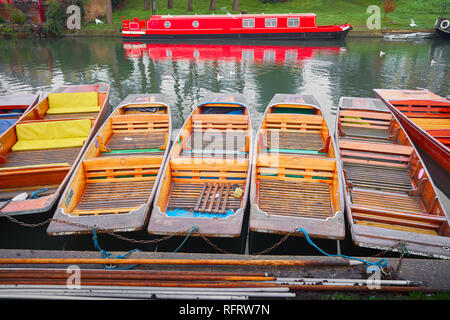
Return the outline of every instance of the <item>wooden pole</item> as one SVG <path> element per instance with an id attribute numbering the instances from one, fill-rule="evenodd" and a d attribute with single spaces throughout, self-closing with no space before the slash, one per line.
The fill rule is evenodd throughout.
<path id="1" fill-rule="evenodd" d="M 112 5 L 111 0 L 106 0 L 106 18 L 107 24 L 112 24 Z"/>
<path id="2" fill-rule="evenodd" d="M 135 259 L 113 259 L 91 258 L 0 258 L 0 264 L 66 264 L 70 265 L 75 264 L 97 264 L 120 265 L 134 264 L 149 265 L 221 265 L 244 266 L 351 266 L 362 263 L 345 260 L 271 260 L 267 259 L 255 260 L 242 260 L 220 259 Z"/>

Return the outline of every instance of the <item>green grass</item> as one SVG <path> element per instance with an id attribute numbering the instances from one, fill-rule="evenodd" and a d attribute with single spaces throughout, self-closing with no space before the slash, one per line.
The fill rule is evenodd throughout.
<path id="1" fill-rule="evenodd" d="M 409 26 L 412 17 L 420 29 L 432 29 L 441 9 L 442 0 L 394 0 L 394 4 L 398 5 L 394 12 L 388 13 L 385 22 L 383 18 L 382 0 L 289 0 L 285 2 L 263 3 L 259 0 L 240 0 L 240 10 L 245 10 L 249 13 L 316 13 L 318 25 L 350 23 L 357 30 L 367 30 L 366 23 L 367 19 L 370 15 L 367 11 L 368 6 L 375 4 L 381 7 L 381 29 L 414 29 Z M 194 11 L 187 11 L 187 1 L 176 0 L 173 9 L 167 9 L 167 0 L 156 0 L 156 14 L 169 14 L 173 15 L 192 14 L 226 14 L 222 7 L 231 12 L 232 0 L 216 0 L 216 11 L 209 11 L 210 0 L 194 0 Z M 113 25 L 97 25 L 93 23 L 88 23 L 83 26 L 87 29 L 120 29 L 122 24 L 120 19 L 121 15 L 126 19 L 135 18 L 147 18 L 151 16 L 151 10 L 144 10 L 144 0 L 126 0 L 120 9 L 113 9 Z M 105 22 L 106 18 L 100 19 Z"/>

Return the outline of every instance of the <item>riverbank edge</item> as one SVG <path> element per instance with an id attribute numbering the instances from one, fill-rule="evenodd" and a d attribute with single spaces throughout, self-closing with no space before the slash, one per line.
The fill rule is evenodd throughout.
<path id="1" fill-rule="evenodd" d="M 383 38 L 384 35 L 389 34 L 394 34 L 415 33 L 419 32 L 430 33 L 434 33 L 434 29 L 396 29 L 392 30 L 386 29 L 382 29 L 378 30 L 353 30 L 348 33 L 346 38 Z M 121 37 L 121 30 L 117 29 L 100 29 L 92 30 L 86 29 L 84 30 L 70 31 L 66 31 L 61 35 L 64 37 L 96 37 L 100 36 L 107 37 Z"/>

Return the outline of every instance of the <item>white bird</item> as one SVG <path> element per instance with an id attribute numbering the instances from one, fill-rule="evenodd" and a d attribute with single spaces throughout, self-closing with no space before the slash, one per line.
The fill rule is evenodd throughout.
<path id="1" fill-rule="evenodd" d="M 379 55 L 381 56 L 385 55 L 385 52 L 381 51 L 380 51 Z"/>
<path id="2" fill-rule="evenodd" d="M 104 23 L 100 20 L 96 18 L 95 19 L 96 24 L 102 24 Z"/>
<path id="3" fill-rule="evenodd" d="M 417 25 L 411 17 L 411 21 L 410 26 L 413 27 L 417 27 Z"/>

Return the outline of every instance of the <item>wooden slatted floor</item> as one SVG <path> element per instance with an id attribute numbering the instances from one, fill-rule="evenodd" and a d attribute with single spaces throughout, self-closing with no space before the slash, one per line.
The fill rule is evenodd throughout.
<path id="1" fill-rule="evenodd" d="M 343 169 L 347 171 L 347 179 L 356 187 L 367 188 L 371 188 L 389 191 L 407 192 L 412 189 L 409 173 L 407 168 L 395 168 L 393 167 L 357 164 L 344 163 Z"/>
<path id="2" fill-rule="evenodd" d="M 73 147 L 71 148 L 67 148 L 49 149 L 41 150 L 19 151 L 15 151 L 8 154 L 6 158 L 7 162 L 5 163 L 0 163 L 0 168 L 15 167 L 21 166 L 36 165 L 48 164 L 61 163 L 68 163 L 72 165 L 81 149 L 81 147 Z"/>
<path id="3" fill-rule="evenodd" d="M 389 131 L 381 129 L 362 128 L 348 127 L 344 127 L 343 130 L 345 134 L 340 137 L 340 139 L 349 139 L 361 141 L 375 142 L 388 143 L 394 143 L 394 141 L 388 139 L 389 137 Z"/>
<path id="4" fill-rule="evenodd" d="M 352 204 L 362 206 L 382 209 L 393 210 L 400 212 L 422 213 L 417 197 L 409 196 L 405 194 L 391 193 L 379 192 L 371 190 L 360 189 L 354 188 L 351 193 Z"/>
<path id="5" fill-rule="evenodd" d="M 267 146 L 270 148 L 285 149 L 308 150 L 318 150 L 324 147 L 323 142 L 320 133 L 304 133 L 276 131 L 277 132 L 268 131 L 267 138 Z"/>
<path id="6" fill-rule="evenodd" d="M 211 156 L 218 158 L 241 158 L 248 157 L 248 153 L 244 151 L 245 149 L 247 132 L 242 131 L 238 132 L 233 132 L 231 129 L 230 132 L 224 131 L 194 131 L 186 144 L 192 150 L 184 150 L 182 156 L 194 157 Z"/>
<path id="7" fill-rule="evenodd" d="M 158 148 L 165 143 L 166 132 L 136 132 L 128 131 L 124 133 L 114 133 L 111 138 L 105 146 L 113 150 L 139 149 L 145 149 Z"/>
<path id="8" fill-rule="evenodd" d="M 81 211 L 89 211 L 89 214 L 98 214 L 113 213 L 128 212 L 128 210 L 120 210 L 122 209 L 133 208 L 141 205 L 147 202 L 153 187 L 154 180 L 147 180 L 143 181 L 132 181 L 101 183 L 103 182 L 89 183 L 85 190 L 81 200 L 71 214 L 86 214 Z"/>
<path id="9" fill-rule="evenodd" d="M 200 183 L 195 183 L 191 184 L 174 182 L 171 186 L 171 190 L 169 195 L 168 210 L 173 209 L 181 209 L 200 212 L 225 213 L 228 210 L 236 210 L 240 208 L 241 204 L 241 198 L 237 198 L 232 195 L 235 189 L 234 184 Z M 238 185 L 239 188 L 243 189 L 243 185 Z"/>
<path id="10" fill-rule="evenodd" d="M 294 181 L 286 181 L 271 179 L 259 179 L 259 208 L 269 214 L 293 216 L 299 217 L 326 218 L 333 215 L 330 191 L 330 185 L 325 183 L 321 183 Z"/>

